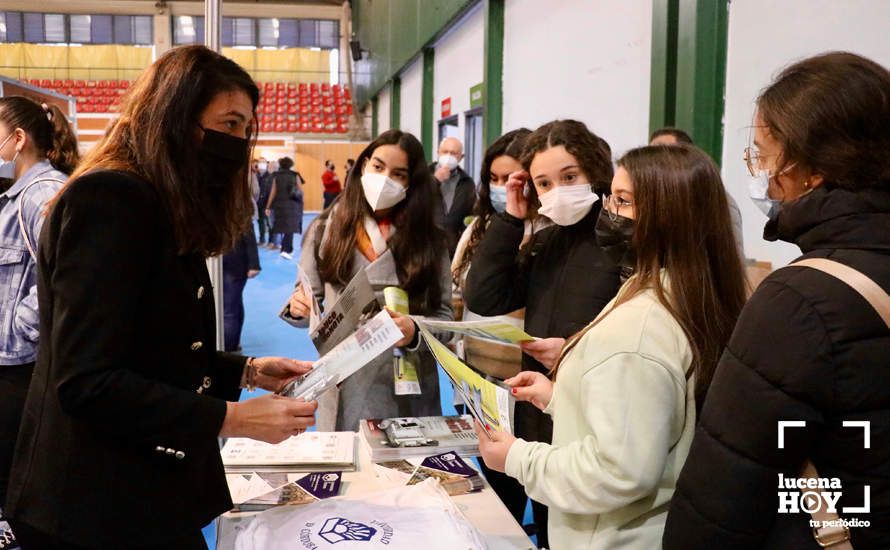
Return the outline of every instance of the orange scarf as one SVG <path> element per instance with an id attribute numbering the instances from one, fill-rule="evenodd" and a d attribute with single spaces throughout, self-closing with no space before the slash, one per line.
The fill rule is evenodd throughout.
<path id="1" fill-rule="evenodd" d="M 356 227 L 356 246 L 361 253 L 371 262 L 375 261 L 379 257 L 373 246 L 370 237 L 364 227 L 363 223 L 359 222 Z M 377 224 L 383 238 L 388 241 L 391 231 L 391 220 L 387 218 L 381 220 L 377 220 Z"/>

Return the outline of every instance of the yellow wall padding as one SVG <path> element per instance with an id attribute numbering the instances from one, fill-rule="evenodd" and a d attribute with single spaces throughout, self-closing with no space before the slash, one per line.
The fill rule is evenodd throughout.
<path id="1" fill-rule="evenodd" d="M 9 43 L 0 45 L 0 74 L 19 79 L 71 79 L 90 80 L 117 79 L 134 80 L 152 61 L 152 48 L 144 46 L 114 45 L 83 45 L 79 46 Z M 222 53 L 237 62 L 258 81 L 318 82 L 329 81 L 330 52 L 298 48 L 275 50 L 224 48 Z"/>

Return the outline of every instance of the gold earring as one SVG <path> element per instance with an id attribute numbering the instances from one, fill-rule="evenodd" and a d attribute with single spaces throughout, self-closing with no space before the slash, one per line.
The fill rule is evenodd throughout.
<path id="1" fill-rule="evenodd" d="M 808 180 L 805 180 L 803 184 L 803 185 L 806 191 L 810 189 L 810 184 Z"/>

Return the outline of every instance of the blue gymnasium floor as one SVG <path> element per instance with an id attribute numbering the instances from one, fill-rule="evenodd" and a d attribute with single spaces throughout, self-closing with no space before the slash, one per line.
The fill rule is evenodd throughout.
<path id="1" fill-rule="evenodd" d="M 278 314 L 290 295 L 296 279 L 296 266 L 299 260 L 301 235 L 295 235 L 293 260 L 287 260 L 279 255 L 279 251 L 260 247 L 259 254 L 262 271 L 257 277 L 248 281 L 244 290 L 245 318 L 241 339 L 244 354 L 250 356 L 283 356 L 304 360 L 313 360 L 318 358 L 317 352 L 310 341 L 307 330 L 294 328 L 279 319 Z M 439 372 L 443 415 L 456 414 L 453 404 L 453 389 L 441 371 Z M 216 545 L 216 521 L 203 528 L 203 532 L 209 548 L 214 549 Z M 303 228 L 307 228 L 317 214 L 311 213 L 304 216 Z M 242 391 L 242 400 L 259 395 L 262 390 L 252 393 Z M 528 509 L 524 523 L 531 523 L 530 509 Z"/>

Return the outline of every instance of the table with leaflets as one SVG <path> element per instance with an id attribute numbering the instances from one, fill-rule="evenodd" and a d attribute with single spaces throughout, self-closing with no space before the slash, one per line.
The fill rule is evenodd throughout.
<path id="1" fill-rule="evenodd" d="M 452 497 L 454 502 L 482 536 L 489 550 L 523 550 L 536 548 L 488 484 L 481 491 Z M 343 485 L 340 494 L 352 497 L 359 497 L 396 486 L 397 484 L 377 475 L 367 447 L 361 438 L 356 433 L 356 444 L 358 457 L 356 471 L 343 473 Z M 241 522 L 248 521 L 255 513 L 230 512 L 220 516 L 217 527 L 217 550 L 233 550 L 235 546 L 236 528 Z"/>

